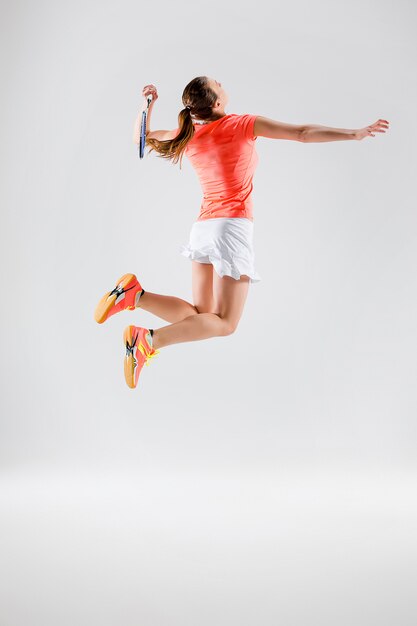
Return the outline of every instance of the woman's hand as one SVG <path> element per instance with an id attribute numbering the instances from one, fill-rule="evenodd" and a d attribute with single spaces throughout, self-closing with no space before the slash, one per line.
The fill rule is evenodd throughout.
<path id="1" fill-rule="evenodd" d="M 151 104 L 155 101 L 157 100 L 158 96 L 157 90 L 155 86 L 151 84 L 152 85 L 147 85 L 143 88 L 142 92 L 143 98 L 144 96 L 145 105 L 147 105 L 147 97 L 151 94 L 152 98 Z"/>
<path id="2" fill-rule="evenodd" d="M 389 127 L 389 121 L 380 119 L 373 124 L 362 129 L 356 130 L 356 139 L 361 140 L 366 137 L 370 136 L 374 137 L 376 132 L 380 132 L 384 133 Z"/>

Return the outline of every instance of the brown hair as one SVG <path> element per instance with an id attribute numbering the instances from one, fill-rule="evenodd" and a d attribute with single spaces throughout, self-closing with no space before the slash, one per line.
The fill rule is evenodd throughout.
<path id="1" fill-rule="evenodd" d="M 182 162 L 182 156 L 188 142 L 194 135 L 193 119 L 191 113 L 200 120 L 214 120 L 212 108 L 216 101 L 217 95 L 209 85 L 207 76 L 199 76 L 190 81 L 184 89 L 182 96 L 182 101 L 185 107 L 180 112 L 178 116 L 179 132 L 174 139 L 166 140 L 158 140 L 154 138 L 146 138 L 146 145 L 152 146 L 150 151 L 155 150 L 163 158 L 170 160 L 175 164 L 180 160 L 180 170 Z"/>

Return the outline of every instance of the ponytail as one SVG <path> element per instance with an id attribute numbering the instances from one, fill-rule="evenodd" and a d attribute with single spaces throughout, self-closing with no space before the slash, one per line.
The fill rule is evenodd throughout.
<path id="1" fill-rule="evenodd" d="M 179 161 L 181 170 L 182 157 L 188 143 L 194 135 L 193 116 L 201 120 L 211 121 L 213 117 L 213 107 L 217 98 L 217 94 L 213 91 L 209 85 L 209 79 L 205 76 L 201 76 L 193 79 L 185 88 L 182 95 L 182 99 L 183 103 L 187 103 L 178 115 L 179 132 L 174 139 L 166 140 L 158 140 L 154 138 L 146 138 L 146 145 L 152 146 L 150 151 L 155 150 L 163 158 L 170 160 L 175 164 Z"/>
<path id="2" fill-rule="evenodd" d="M 180 170 L 182 163 L 182 157 L 188 142 L 194 135 L 194 129 L 190 109 L 188 106 L 181 110 L 178 117 L 179 127 L 179 132 L 174 139 L 166 140 L 158 140 L 154 138 L 146 138 L 146 145 L 152 146 L 150 151 L 155 150 L 163 158 L 170 160 L 175 164 L 180 160 Z"/>

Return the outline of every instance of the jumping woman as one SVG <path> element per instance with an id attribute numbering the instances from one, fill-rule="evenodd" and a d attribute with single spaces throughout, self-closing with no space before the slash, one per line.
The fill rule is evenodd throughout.
<path id="1" fill-rule="evenodd" d="M 130 325 L 125 328 L 123 338 L 125 349 L 124 370 L 127 386 L 136 388 L 142 367 L 164 347 L 172 344 L 229 335 L 236 330 L 244 308 L 250 284 L 262 280 L 254 266 L 252 182 L 258 159 L 255 147 L 257 137 L 305 142 L 325 142 L 341 140 L 360 140 L 386 130 L 389 122 L 381 119 L 362 129 L 352 130 L 305 124 L 301 125 L 288 124 L 257 115 L 225 113 L 228 97 L 221 83 L 212 78 L 201 76 L 193 79 L 185 88 L 182 95 L 183 108 L 178 115 L 179 127 L 173 130 L 150 130 L 151 113 L 158 96 L 156 86 L 147 84 L 143 89 L 144 104 L 135 122 L 134 142 L 139 145 L 142 111 L 147 107 L 147 96 L 152 95 L 147 120 L 146 143 L 162 157 L 177 163 L 185 153 L 195 169 L 202 187 L 203 197 L 198 217 L 192 225 L 188 244 L 181 246 L 180 253 L 191 259 L 193 304 L 179 298 L 145 291 L 135 275 L 128 273 L 119 278 L 114 288 L 103 296 L 95 309 L 95 320 L 100 324 L 119 311 L 141 308 L 170 323 L 156 329 Z"/>

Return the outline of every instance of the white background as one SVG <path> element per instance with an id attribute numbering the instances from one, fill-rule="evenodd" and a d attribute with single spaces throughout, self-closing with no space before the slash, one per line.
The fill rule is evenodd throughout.
<path id="1" fill-rule="evenodd" d="M 2 349 L 0 626 L 159 626 L 166 625 L 409 626 L 416 624 L 417 541 L 416 452 L 416 156 L 415 5 L 407 1 L 303 2 L 288 3 L 84 2 L 18 2 L 3 6 L 1 20 L 1 213 Z M 168 324 L 142 310 L 118 314 L 100 327 L 92 318 L 97 301 L 124 272 L 135 272 L 146 290 L 191 300 L 191 262 L 178 253 L 199 211 L 201 195 L 197 177 L 185 157 L 182 170 L 151 153 L 141 161 L 131 138 L 144 84 L 155 83 L 160 94 L 152 115 L 152 129 L 176 129 L 184 85 L 200 74 L 218 79 L 230 95 L 226 113 L 252 113 L 288 122 L 359 129 L 382 118 L 390 121 L 390 131 L 365 140 L 309 144 L 260 138 L 255 142 L 260 159 L 254 180 L 254 242 L 260 283 L 251 285 L 243 317 L 234 335 L 168 346 L 143 370 L 137 390 L 128 389 L 124 380 L 122 330 L 129 323 L 155 328 Z"/>

